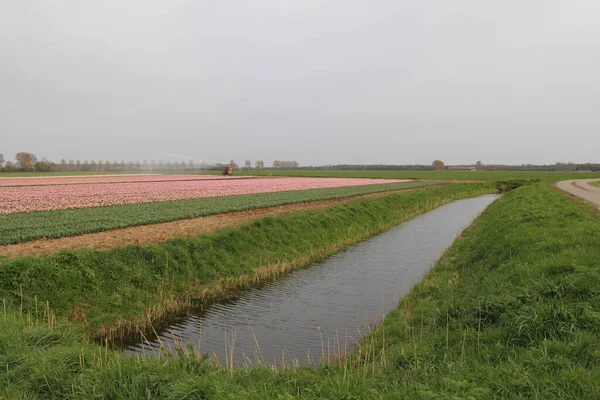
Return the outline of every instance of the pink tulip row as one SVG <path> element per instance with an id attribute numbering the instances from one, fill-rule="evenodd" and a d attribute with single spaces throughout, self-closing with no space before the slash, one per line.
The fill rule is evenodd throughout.
<path id="1" fill-rule="evenodd" d="M 249 194 L 337 187 L 406 182 L 405 180 L 338 178 L 301 178 L 281 177 L 283 178 L 178 181 L 160 182 L 149 182 L 61 185 L 6 187 L 0 188 L 0 215 L 20 212 L 41 211 L 141 203 L 174 200 L 215 197 Z"/>
<path id="2" fill-rule="evenodd" d="M 251 176 L 233 176 L 211 175 L 114 175 L 112 176 L 62 177 L 42 178 L 0 178 L 0 187 L 13 186 L 61 185 L 72 184 L 109 183 L 151 182 L 172 181 L 201 180 L 241 179 L 254 178 Z"/>

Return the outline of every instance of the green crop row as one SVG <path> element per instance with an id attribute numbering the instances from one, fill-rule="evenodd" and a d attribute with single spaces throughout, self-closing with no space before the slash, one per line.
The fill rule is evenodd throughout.
<path id="1" fill-rule="evenodd" d="M 0 215 L 0 245 L 12 244 L 42 238 L 56 238 L 103 231 L 114 229 L 172 221 L 237 211 L 315 201 L 349 197 L 382 192 L 422 187 L 443 183 L 439 181 L 428 181 L 426 182 L 411 182 L 306 190 L 195 199 L 78 209 L 46 211 Z"/>

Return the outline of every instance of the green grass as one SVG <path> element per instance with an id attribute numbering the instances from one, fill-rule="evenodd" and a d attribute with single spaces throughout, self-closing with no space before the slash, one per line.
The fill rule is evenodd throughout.
<path id="1" fill-rule="evenodd" d="M 47 302 L 58 315 L 77 315 L 88 322 L 87 330 L 103 332 L 121 321 L 143 321 L 150 309 L 161 315 L 164 307 L 185 306 L 188 298 L 198 298 L 204 289 L 214 287 L 215 283 L 225 278 L 237 278 L 246 274 L 252 277 L 256 268 L 273 265 L 275 269 L 265 275 L 265 280 L 280 272 L 280 266 L 304 260 L 300 264 L 323 258 L 345 246 L 379 233 L 407 218 L 433 208 L 441 203 L 495 190 L 493 185 L 485 183 L 473 183 L 442 186 L 421 190 L 402 192 L 374 199 L 369 199 L 309 213 L 292 214 L 279 218 L 269 217 L 215 234 L 183 239 L 174 239 L 154 246 L 129 246 L 103 251 L 84 250 L 78 251 L 63 251 L 49 257 L 28 257 L 0 262 L 0 299 L 6 299 L 10 307 L 34 308 Z M 230 282 L 226 290 L 252 281 Z"/>
<path id="2" fill-rule="evenodd" d="M 265 367 L 230 371 L 225 368 L 206 365 L 205 359 L 189 356 L 136 359 L 85 342 L 81 329 L 72 324 L 60 324 L 50 329 L 9 308 L 0 318 L 0 398 L 98 398 L 133 399 L 141 398 L 280 399 L 533 399 L 600 399 L 600 287 L 600 215 L 585 210 L 544 183 L 518 188 L 492 204 L 446 253 L 424 280 L 405 297 L 398 308 L 387 316 L 382 327 L 363 340 L 362 347 L 370 351 L 350 355 L 345 362 L 274 372 Z M 370 209 L 378 216 L 383 209 Z"/>
<path id="3" fill-rule="evenodd" d="M 589 183 L 594 186 L 600 187 L 600 180 L 596 181 L 593 181 Z"/>
<path id="4" fill-rule="evenodd" d="M 0 245 L 12 244 L 42 238 L 56 238 L 103 231 L 120 228 L 165 222 L 223 213 L 321 200 L 349 197 L 367 194 L 428 186 L 441 183 L 441 181 L 431 181 L 429 182 L 411 182 L 306 190 L 194 199 L 78 209 L 46 211 L 0 215 Z"/>
<path id="5" fill-rule="evenodd" d="M 333 177 L 368 178 L 409 179 L 434 180 L 488 180 L 492 181 L 509 180 L 531 180 L 536 179 L 553 182 L 570 179 L 577 179 L 600 178 L 600 172 L 547 172 L 525 171 L 479 171 L 475 172 L 465 171 L 373 171 L 369 170 L 365 171 L 330 171 L 308 170 L 251 170 L 247 171 L 234 171 L 234 175 L 279 176 Z M 218 171 L 208 171 L 204 173 L 218 173 Z"/>
<path id="6" fill-rule="evenodd" d="M 409 179 L 432 180 L 487 180 L 496 181 L 500 180 L 537 179 L 553 182 L 570 179 L 583 179 L 600 178 L 600 172 L 552 172 L 530 171 L 419 171 L 375 171 L 371 170 L 363 171 L 341 171 L 307 170 L 235 170 L 234 176 L 250 175 L 255 176 L 292 176 L 315 177 L 337 177 L 370 178 Z M 25 173 L 20 172 L 10 173 L 0 173 L 0 178 L 6 177 L 66 176 L 72 175 L 76 176 L 116 174 L 132 174 L 132 172 L 112 172 L 75 172 Z M 156 172 L 152 174 L 203 174 L 220 175 L 221 171 L 182 171 Z"/>

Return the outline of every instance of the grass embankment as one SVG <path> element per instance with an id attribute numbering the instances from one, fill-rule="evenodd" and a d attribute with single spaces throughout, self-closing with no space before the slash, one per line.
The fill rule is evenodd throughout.
<path id="1" fill-rule="evenodd" d="M 594 186 L 600 187 L 600 180 L 596 181 L 593 181 L 589 183 Z"/>
<path id="2" fill-rule="evenodd" d="M 417 171 L 377 171 L 373 170 L 359 171 L 337 171 L 315 170 L 249 170 L 236 172 L 237 175 L 267 176 L 287 176 L 310 177 L 365 178 L 408 179 L 433 180 L 486 180 L 490 181 L 513 180 L 529 180 L 538 179 L 544 181 L 553 182 L 571 179 L 585 179 L 600 178 L 600 172 L 552 172 L 530 171 Z M 215 174 L 219 171 L 205 171 L 206 174 Z M 194 172 L 179 172 L 185 174 Z"/>
<path id="3" fill-rule="evenodd" d="M 78 251 L 63 251 L 48 257 L 31 257 L 0 262 L 0 298 L 7 299 L 9 308 L 39 309 L 48 303 L 54 312 L 86 324 L 87 330 L 95 337 L 113 337 L 117 334 L 128 334 L 148 329 L 166 316 L 187 307 L 191 298 L 207 300 L 225 297 L 229 291 L 247 287 L 323 258 L 339 250 L 343 247 L 379 233 L 404 220 L 446 202 L 494 190 L 494 185 L 486 183 L 470 183 L 434 187 L 429 189 L 403 192 L 375 199 L 370 199 L 309 213 L 293 214 L 279 218 L 265 218 L 250 224 L 228 229 L 221 233 L 193 238 L 175 239 L 153 246 L 129 246 L 103 251 L 84 250 Z"/>
<path id="4" fill-rule="evenodd" d="M 0 215 L 0 245 L 12 244 L 42 238 L 57 238 L 121 228 L 173 221 L 223 213 L 315 201 L 350 197 L 368 194 L 422 187 L 443 183 L 442 181 L 429 181 L 427 182 L 407 182 L 358 186 L 256 194 L 171 201 L 76 209 L 19 213 Z"/>
<path id="5" fill-rule="evenodd" d="M 0 327 L 0 360 L 9 363 L 0 367 L 0 396 L 62 398 L 238 398 L 242 399 L 299 398 L 379 399 L 384 398 L 467 398 L 480 399 L 503 398 L 585 399 L 600 398 L 600 278 L 600 217 L 583 209 L 545 184 L 535 184 L 515 190 L 493 204 L 454 244 L 422 282 L 405 297 L 397 310 L 388 315 L 382 327 L 363 340 L 361 348 L 339 363 L 274 372 L 268 367 L 234 370 L 205 365 L 205 360 L 191 352 L 180 357 L 134 359 L 92 344 L 82 344 L 82 333 L 71 325 L 50 329 L 43 325 L 19 320 L 19 314 L 9 311 Z"/>

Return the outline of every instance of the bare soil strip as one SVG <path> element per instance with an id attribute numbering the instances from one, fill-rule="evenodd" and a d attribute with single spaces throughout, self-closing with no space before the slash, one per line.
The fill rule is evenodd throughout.
<path id="1" fill-rule="evenodd" d="M 593 181 L 597 181 L 597 179 L 584 179 L 582 180 L 570 180 L 558 182 L 556 185 L 559 188 L 573 195 L 581 198 L 595 205 L 600 207 L 600 188 L 588 184 Z"/>
<path id="2" fill-rule="evenodd" d="M 157 224 L 139 226 L 55 239 L 42 239 L 4 246 L 0 246 L 0 257 L 11 258 L 22 256 L 30 256 L 51 255 L 63 249 L 75 250 L 84 248 L 102 250 L 129 245 L 145 245 L 163 242 L 174 237 L 191 237 L 206 233 L 214 232 L 225 228 L 253 221 L 266 216 L 274 216 L 294 212 L 302 212 L 323 209 L 336 205 L 350 203 L 366 198 L 374 198 L 388 195 L 394 193 L 410 191 L 416 189 L 406 189 L 397 191 L 377 193 L 346 198 L 318 201 L 220 214 Z"/>

